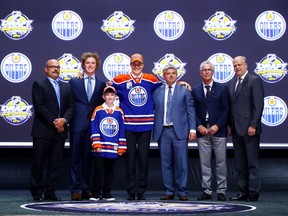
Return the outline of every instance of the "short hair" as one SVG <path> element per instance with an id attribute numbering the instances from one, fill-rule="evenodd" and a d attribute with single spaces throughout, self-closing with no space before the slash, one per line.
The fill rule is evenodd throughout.
<path id="1" fill-rule="evenodd" d="M 163 74 L 169 69 L 174 69 L 177 73 L 177 67 L 176 69 L 175 65 L 171 64 L 166 64 L 162 70 Z"/>
<path id="2" fill-rule="evenodd" d="M 86 61 L 89 57 L 93 57 L 96 61 L 96 69 L 98 69 L 100 67 L 101 63 L 101 61 L 98 53 L 96 52 L 84 52 L 81 57 L 81 65 L 84 70 L 84 66 Z"/>
<path id="3" fill-rule="evenodd" d="M 214 64 L 212 62 L 205 60 L 207 61 L 203 61 L 200 65 L 199 71 L 200 70 L 201 72 L 202 67 L 206 64 L 210 65 L 213 71 L 214 71 Z"/>

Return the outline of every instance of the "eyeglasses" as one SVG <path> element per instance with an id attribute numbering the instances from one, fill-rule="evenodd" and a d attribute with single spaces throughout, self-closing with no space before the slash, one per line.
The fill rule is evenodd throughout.
<path id="1" fill-rule="evenodd" d="M 60 69 L 60 66 L 50 65 L 52 66 L 46 66 L 47 68 Z"/>

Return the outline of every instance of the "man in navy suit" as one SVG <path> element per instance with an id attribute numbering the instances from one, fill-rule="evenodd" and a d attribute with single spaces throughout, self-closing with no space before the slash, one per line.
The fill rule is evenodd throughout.
<path id="1" fill-rule="evenodd" d="M 227 189 L 227 185 L 226 172 L 227 174 L 226 159 L 227 131 L 229 112 L 229 99 L 228 90 L 225 85 L 213 81 L 214 66 L 210 61 L 205 61 L 200 64 L 200 74 L 202 78 L 202 83 L 194 88 L 193 87 L 192 94 L 193 95 L 196 114 L 197 138 L 200 160 L 202 176 L 202 183 L 203 193 L 196 199 L 201 200 L 207 200 L 212 199 L 212 190 L 211 186 L 212 174 L 211 159 L 212 161 L 212 151 L 214 151 L 216 165 L 217 193 L 217 198 L 220 202 L 226 200 L 225 194 Z"/>
<path id="2" fill-rule="evenodd" d="M 70 124 L 70 159 L 71 157 L 70 174 L 71 183 L 70 185 L 71 199 L 74 200 L 90 199 L 92 197 L 91 190 L 91 172 L 93 173 L 91 169 L 92 160 L 91 155 L 90 129 L 92 113 L 96 106 L 101 105 L 104 101 L 102 97 L 103 90 L 106 85 L 106 83 L 95 76 L 95 72 L 100 66 L 100 59 L 98 53 L 87 52 L 82 54 L 81 61 L 84 71 L 83 78 L 71 78 L 70 83 L 72 89 L 74 100 L 73 108 L 74 108 L 73 118 Z"/>
<path id="3" fill-rule="evenodd" d="M 55 192 L 62 162 L 65 140 L 67 137 L 67 125 L 70 121 L 72 116 L 72 92 L 69 84 L 61 82 L 59 82 L 60 67 L 58 61 L 55 59 L 51 59 L 46 62 L 45 69 L 47 77 L 43 80 L 34 82 L 32 89 L 32 99 L 35 112 L 31 135 L 33 136 L 33 152 L 31 176 L 31 185 L 30 190 L 34 201 L 42 201 L 43 199 L 49 201 L 61 201 L 60 197 L 56 196 Z M 47 173 L 43 178 L 44 165 L 47 161 Z"/>
<path id="4" fill-rule="evenodd" d="M 264 104 L 264 91 L 262 81 L 258 76 L 248 73 L 248 67 L 246 59 L 244 56 L 238 56 L 233 59 L 234 72 L 236 76 L 228 84 L 231 109 L 231 113 L 229 125 L 231 127 L 231 131 L 234 151 L 235 164 L 239 177 L 238 185 L 241 192 L 235 197 L 231 197 L 230 200 L 244 201 L 242 200 L 251 201 L 258 201 L 259 197 L 260 183 L 259 174 L 258 159 L 260 143 L 261 125 L 261 120 Z"/>
<path id="5" fill-rule="evenodd" d="M 165 190 L 165 193 L 161 200 L 169 200 L 174 199 L 174 195 L 178 195 L 180 201 L 187 201 L 188 199 L 187 185 L 188 169 L 188 138 L 190 141 L 196 139 L 196 127 L 195 112 L 191 92 L 187 90 L 187 88 L 176 83 L 177 75 L 177 70 L 174 65 L 166 65 L 163 70 L 163 76 L 166 82 L 166 83 L 154 91 L 153 95 L 155 115 L 153 138 L 157 141 L 159 146 L 162 169 L 162 173 Z"/>

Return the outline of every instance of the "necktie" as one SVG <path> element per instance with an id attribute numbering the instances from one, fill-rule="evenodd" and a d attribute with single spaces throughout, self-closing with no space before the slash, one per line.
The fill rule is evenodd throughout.
<path id="1" fill-rule="evenodd" d="M 169 86 L 168 94 L 167 97 L 166 112 L 166 123 L 168 124 L 172 124 L 171 116 L 171 112 L 172 96 L 172 86 Z"/>
<path id="2" fill-rule="evenodd" d="M 92 83 L 91 79 L 92 79 L 89 75 L 87 85 L 87 93 L 88 101 L 90 101 L 92 94 Z"/>
<path id="3" fill-rule="evenodd" d="M 60 112 L 60 98 L 61 100 L 60 95 L 60 87 L 58 81 L 54 80 L 53 83 L 54 83 L 54 87 L 57 98 L 59 110 Z"/>
<path id="4" fill-rule="evenodd" d="M 242 80 L 240 76 L 237 81 L 237 83 L 235 89 L 235 96 L 238 92 L 240 87 L 241 81 Z"/>
<path id="5" fill-rule="evenodd" d="M 207 85 L 204 87 L 206 88 L 206 92 L 205 97 L 207 98 L 210 93 L 210 87 L 211 86 Z"/>

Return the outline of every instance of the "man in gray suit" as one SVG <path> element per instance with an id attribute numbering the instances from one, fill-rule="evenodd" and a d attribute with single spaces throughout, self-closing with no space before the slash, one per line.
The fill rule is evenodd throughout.
<path id="1" fill-rule="evenodd" d="M 261 118 L 264 105 L 264 92 L 261 79 L 257 76 L 250 74 L 247 69 L 248 68 L 246 58 L 243 56 L 238 56 L 233 60 L 233 64 L 236 76 L 228 84 L 231 108 L 230 125 L 234 150 L 235 164 L 239 177 L 238 185 L 241 192 L 235 197 L 231 197 L 230 200 L 244 201 L 258 201 L 259 195 L 260 185 L 258 163 L 258 156 L 260 143 L 261 123 Z"/>
<path id="2" fill-rule="evenodd" d="M 196 127 L 195 112 L 191 92 L 184 87 L 176 83 L 177 75 L 177 70 L 174 65 L 166 65 L 163 70 L 163 75 L 166 83 L 154 91 L 153 95 L 155 114 L 153 137 L 158 143 L 160 154 L 162 169 L 162 173 L 165 190 L 165 194 L 160 200 L 169 200 L 173 199 L 176 192 L 180 201 L 187 201 L 188 199 L 187 185 L 188 167 L 188 139 L 191 141 L 196 139 Z"/>

